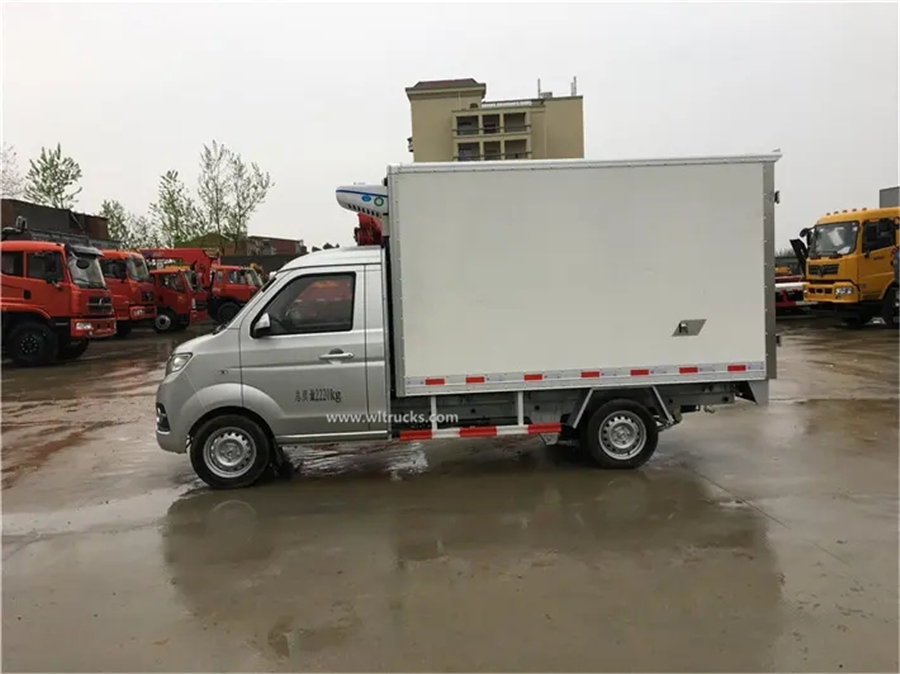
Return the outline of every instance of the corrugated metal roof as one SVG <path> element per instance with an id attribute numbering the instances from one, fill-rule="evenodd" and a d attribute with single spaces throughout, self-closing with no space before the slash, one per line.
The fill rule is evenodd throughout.
<path id="1" fill-rule="evenodd" d="M 476 87 L 485 87 L 486 85 L 477 81 L 473 78 L 463 78 L 459 79 L 429 80 L 417 82 L 414 86 L 408 88 L 407 90 L 419 90 L 442 89 L 453 88 Z"/>

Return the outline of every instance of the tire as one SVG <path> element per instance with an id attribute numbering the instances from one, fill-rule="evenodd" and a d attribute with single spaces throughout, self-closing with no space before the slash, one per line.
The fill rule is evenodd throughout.
<path id="1" fill-rule="evenodd" d="M 162 334 L 172 332 L 177 324 L 177 318 L 171 310 L 167 309 L 160 309 L 157 313 L 153 325 L 155 332 Z"/>
<path id="2" fill-rule="evenodd" d="M 873 317 L 874 317 L 870 311 L 863 309 L 859 309 L 858 313 L 853 315 L 842 316 L 841 320 L 844 326 L 857 329 L 861 328 L 870 322 Z"/>
<path id="3" fill-rule="evenodd" d="M 127 321 L 123 322 L 117 321 L 116 326 L 116 338 L 126 338 L 131 332 L 133 328 L 131 321 Z"/>
<path id="4" fill-rule="evenodd" d="M 59 348 L 59 341 L 57 336 L 47 325 L 33 321 L 25 321 L 13 329 L 7 342 L 9 354 L 12 360 L 16 365 L 24 367 L 43 366 L 55 361 Z"/>
<path id="5" fill-rule="evenodd" d="M 240 311 L 240 306 L 233 302 L 225 302 L 219 306 L 217 313 L 217 323 L 226 323 L 233 319 L 236 314 Z"/>
<path id="6" fill-rule="evenodd" d="M 258 424 L 247 417 L 236 414 L 227 414 L 207 420 L 193 436 L 190 449 L 191 462 L 195 472 L 206 484 L 215 489 L 230 489 L 248 487 L 260 480 L 269 468 L 274 451 L 268 436 Z M 233 461 L 239 465 L 230 466 Z"/>
<path id="7" fill-rule="evenodd" d="M 77 359 L 85 353 L 90 343 L 88 339 L 82 339 L 80 340 L 70 341 L 59 346 L 58 358 L 62 361 L 69 361 Z"/>
<path id="8" fill-rule="evenodd" d="M 655 452 L 658 444 L 658 431 L 656 423 L 649 411 L 641 404 L 629 399 L 615 399 L 603 404 L 593 412 L 585 427 L 582 441 L 584 448 L 598 466 L 603 468 L 614 469 L 634 469 L 646 463 Z"/>
<path id="9" fill-rule="evenodd" d="M 881 314 L 881 318 L 889 328 L 896 329 L 900 326 L 900 315 L 898 315 L 898 286 L 893 286 L 888 289 L 882 302 Z"/>

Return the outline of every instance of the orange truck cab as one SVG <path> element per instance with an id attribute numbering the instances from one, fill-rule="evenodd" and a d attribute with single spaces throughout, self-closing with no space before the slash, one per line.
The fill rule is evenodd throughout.
<path id="1" fill-rule="evenodd" d="M 846 210 L 826 214 L 811 227 L 800 230 L 801 239 L 790 240 L 798 257 L 804 260 L 805 268 L 804 298 L 816 312 L 828 313 L 838 316 L 846 325 L 858 327 L 879 316 L 888 326 L 896 329 L 900 324 L 898 309 L 898 284 L 893 265 L 894 252 L 900 243 L 900 207 L 872 209 Z"/>
<path id="2" fill-rule="evenodd" d="M 125 338 L 135 325 L 145 322 L 153 322 L 156 316 L 156 299 L 153 281 L 143 256 L 133 252 L 117 250 L 102 250 L 103 256 L 100 260 L 101 269 L 111 294 L 116 317 L 117 336 Z"/>
<path id="3" fill-rule="evenodd" d="M 209 300 L 209 313 L 218 323 L 226 323 L 230 321 L 258 290 L 262 287 L 262 282 L 257 272 L 253 268 L 227 265 L 217 265 L 212 268 L 212 281 Z"/>
<path id="4" fill-rule="evenodd" d="M 0 275 L 0 308 L 2 315 L 2 350 L 19 366 L 35 366 L 76 359 L 84 353 L 92 339 L 111 337 L 116 333 L 116 323 L 111 295 L 106 285 L 99 262 L 102 252 L 94 247 L 36 240 L 7 240 L 6 230 L 1 245 L 2 269 Z"/>
<path id="5" fill-rule="evenodd" d="M 156 296 L 157 308 L 154 324 L 154 329 L 159 333 L 164 333 L 184 330 L 207 317 L 205 312 L 197 309 L 197 302 L 189 280 L 184 270 L 179 268 L 163 268 L 150 271 L 150 275 L 153 279 Z"/>

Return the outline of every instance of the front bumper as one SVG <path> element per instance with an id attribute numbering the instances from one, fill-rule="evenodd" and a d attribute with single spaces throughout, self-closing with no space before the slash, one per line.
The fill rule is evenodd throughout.
<path id="1" fill-rule="evenodd" d="M 808 283 L 804 285 L 804 301 L 820 304 L 828 304 L 847 307 L 855 307 L 860 301 L 860 295 L 858 290 L 852 283 L 846 282 L 837 282 L 825 284 L 814 284 Z"/>
<path id="2" fill-rule="evenodd" d="M 70 337 L 77 339 L 93 339 L 110 337 L 116 334 L 116 321 L 114 317 L 107 318 L 79 318 L 70 320 Z"/>
<path id="3" fill-rule="evenodd" d="M 133 305 L 129 307 L 129 319 L 132 321 L 136 321 L 153 320 L 156 316 L 157 311 L 155 305 Z"/>

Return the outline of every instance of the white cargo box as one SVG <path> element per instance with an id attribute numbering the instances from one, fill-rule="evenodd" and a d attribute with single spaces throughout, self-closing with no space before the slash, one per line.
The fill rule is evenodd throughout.
<path id="1" fill-rule="evenodd" d="M 539 388 L 633 385 L 774 378 L 774 164 L 780 155 L 604 162 L 586 160 L 485 162 L 391 166 L 388 170 L 389 217 L 388 222 L 395 371 L 398 396 Z"/>

